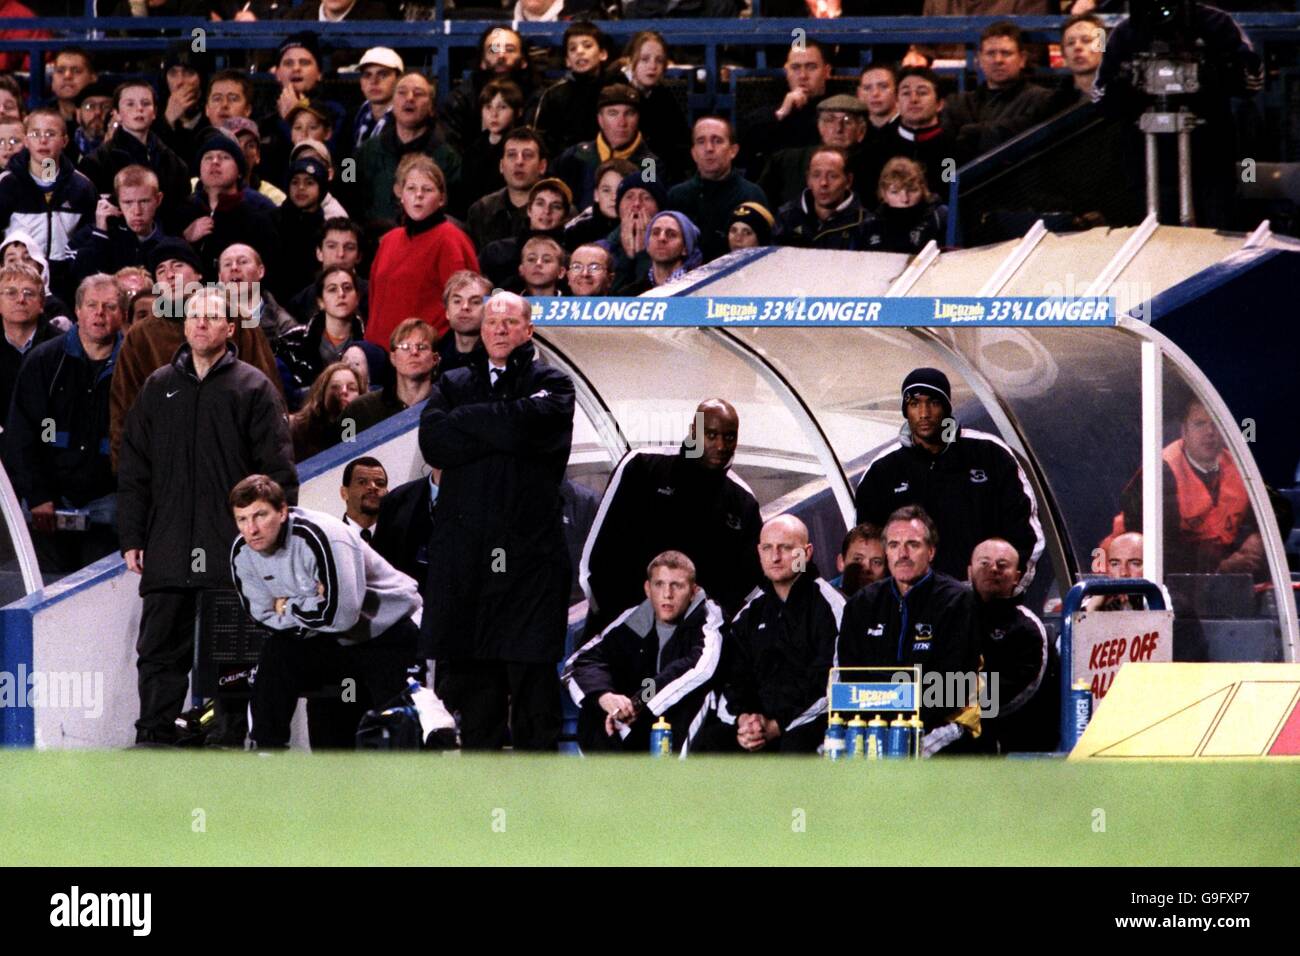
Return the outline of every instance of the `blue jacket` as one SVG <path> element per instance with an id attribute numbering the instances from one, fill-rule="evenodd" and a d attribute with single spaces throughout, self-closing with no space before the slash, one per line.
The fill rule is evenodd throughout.
<path id="1" fill-rule="evenodd" d="M 22 363 L 5 427 L 3 459 L 18 497 L 33 506 L 66 498 L 78 507 L 113 492 L 116 486 L 109 457 L 109 386 L 123 336 L 118 332 L 109 359 L 96 370 L 87 355 L 75 327 L 63 335 L 35 346 Z M 47 440 L 45 421 L 54 421 L 53 441 Z"/>

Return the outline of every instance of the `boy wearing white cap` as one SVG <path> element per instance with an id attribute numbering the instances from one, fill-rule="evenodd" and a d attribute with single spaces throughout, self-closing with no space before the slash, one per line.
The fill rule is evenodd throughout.
<path id="1" fill-rule="evenodd" d="M 402 58 L 393 50 L 384 46 L 367 49 L 359 63 L 361 89 L 365 100 L 354 119 L 352 140 L 354 149 L 359 149 L 363 142 L 379 132 L 391 111 L 397 80 L 405 69 Z"/>

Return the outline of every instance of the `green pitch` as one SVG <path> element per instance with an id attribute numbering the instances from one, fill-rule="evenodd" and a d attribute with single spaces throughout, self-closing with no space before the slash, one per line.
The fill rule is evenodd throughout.
<path id="1" fill-rule="evenodd" d="M 144 752 L 9 752 L 0 757 L 0 861 L 8 865 L 185 864 L 780 864 L 1293 865 L 1300 840 L 1300 762 L 1066 764 L 1060 761 L 929 761 L 919 764 L 828 764 L 814 758 L 654 761 L 650 759 L 432 755 L 272 755 Z"/>

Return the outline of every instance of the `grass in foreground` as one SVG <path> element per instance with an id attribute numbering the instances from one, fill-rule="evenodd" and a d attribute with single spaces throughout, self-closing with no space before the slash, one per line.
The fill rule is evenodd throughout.
<path id="1" fill-rule="evenodd" d="M 922 764 L 830 765 L 815 759 L 693 759 L 685 762 L 630 758 L 427 755 L 256 755 L 236 753 L 84 752 L 9 752 L 0 755 L 0 860 L 9 865 L 521 864 L 1186 865 L 1295 865 L 1300 844 L 1300 762 L 1067 764 L 1059 761 L 928 761 Z"/>

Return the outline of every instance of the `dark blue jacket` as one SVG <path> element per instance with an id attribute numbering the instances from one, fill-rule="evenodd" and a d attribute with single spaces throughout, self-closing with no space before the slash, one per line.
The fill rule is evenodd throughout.
<path id="1" fill-rule="evenodd" d="M 122 337 L 118 332 L 109 359 L 95 370 L 75 327 L 63 335 L 33 347 L 19 370 L 14 398 L 10 406 L 4 434 L 4 463 L 18 496 L 32 506 L 52 502 L 61 507 L 61 497 L 79 506 L 113 492 L 116 486 L 109 455 L 109 387 Z M 47 441 L 46 422 L 53 420 L 53 441 Z"/>

